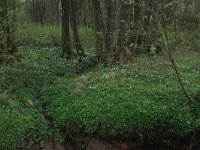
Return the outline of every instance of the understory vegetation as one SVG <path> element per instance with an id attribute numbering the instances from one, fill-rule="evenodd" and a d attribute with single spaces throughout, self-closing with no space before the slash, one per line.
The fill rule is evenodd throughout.
<path id="1" fill-rule="evenodd" d="M 80 150 L 84 149 L 91 150 L 107 150 L 111 149 L 122 150 L 147 150 L 151 149 L 168 150 L 195 150 L 200 148 L 200 0 L 194 0 L 96 0 L 0 0 L 0 150 L 66 150 Z"/>
<path id="2" fill-rule="evenodd" d="M 170 134 L 176 136 L 185 136 L 199 130 L 200 124 L 200 113 L 199 115 L 200 103 L 199 91 L 200 87 L 200 68 L 199 53 L 195 52 L 183 55 L 178 52 L 173 55 L 182 56 L 177 58 L 177 63 L 182 75 L 183 80 L 191 96 L 195 99 L 195 103 L 188 107 L 187 100 L 182 92 L 178 83 L 172 67 L 166 58 L 159 58 L 152 57 L 148 58 L 140 57 L 137 63 L 128 65 L 116 65 L 112 67 L 108 67 L 98 66 L 94 69 L 86 70 L 81 74 L 77 74 L 77 61 L 67 61 L 60 57 L 61 49 L 53 48 L 35 48 L 23 47 L 18 51 L 21 58 L 20 62 L 10 65 L 0 65 L 1 76 L 0 81 L 1 85 L 0 104 L 0 114 L 1 122 L 0 129 L 5 132 L 0 132 L 1 140 L 1 148 L 13 148 L 27 140 L 29 144 L 40 141 L 47 135 L 58 135 L 62 140 L 62 129 L 69 128 L 71 133 L 97 134 L 103 136 L 114 135 L 118 135 L 129 132 L 135 132 L 140 129 L 145 128 L 153 129 L 154 128 L 162 128 Z"/>

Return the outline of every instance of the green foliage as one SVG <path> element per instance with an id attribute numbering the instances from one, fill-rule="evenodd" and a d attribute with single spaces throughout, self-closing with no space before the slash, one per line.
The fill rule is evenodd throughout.
<path id="1" fill-rule="evenodd" d="M 78 65 L 78 72 L 81 73 L 82 73 L 95 68 L 98 64 L 98 61 L 96 55 L 92 55 L 90 54 L 88 55 L 82 59 L 82 60 Z"/>
<path id="2" fill-rule="evenodd" d="M 19 51 L 19 55 L 23 55 L 23 57 L 20 63 L 14 64 L 11 66 L 4 66 L 0 71 L 2 75 L 0 80 L 2 84 L 1 83 L 2 90 L 8 89 L 10 93 L 12 93 L 16 95 L 16 96 L 20 98 L 24 97 L 36 100 L 40 98 L 40 92 L 50 85 L 54 83 L 56 77 L 57 79 L 60 73 L 61 74 L 70 74 L 70 69 L 72 69 L 73 65 L 69 66 L 69 64 L 65 60 L 60 57 L 61 55 L 61 50 L 57 49 L 51 49 L 33 50 L 29 49 L 29 51 L 21 50 Z"/>
<path id="3" fill-rule="evenodd" d="M 17 44 L 21 46 L 24 45 L 30 45 L 42 47 L 54 47 L 61 46 L 61 26 L 51 25 L 44 25 L 44 26 L 33 24 L 19 24 L 16 32 L 17 38 L 16 36 L 17 42 Z M 95 34 L 94 30 L 91 29 L 86 27 L 79 27 L 79 33 L 80 39 L 82 43 L 84 48 L 86 49 L 94 47 L 95 38 Z M 71 31 L 71 35 L 73 35 L 72 33 Z M 73 38 L 73 37 L 74 36 L 70 37 Z"/>
<path id="4" fill-rule="evenodd" d="M 32 49 L 28 47 L 23 47 L 19 49 L 18 55 L 21 56 L 21 61 L 15 64 L 6 65 L 0 63 L 0 132 L 0 149 L 16 149 L 22 141 L 28 140 L 30 144 L 42 141 L 44 135 L 54 135 L 59 133 L 63 127 L 68 127 L 69 131 L 77 133 L 83 132 L 87 134 L 112 135 L 134 131 L 138 129 L 144 128 L 167 127 L 173 135 L 186 136 L 200 127 L 200 103 L 198 94 L 194 94 L 195 104 L 191 106 L 191 111 L 184 105 L 187 100 L 184 96 L 180 88 L 173 70 L 168 62 L 159 57 L 153 62 L 149 60 L 141 58 L 135 65 L 122 66 L 118 65 L 111 68 L 107 68 L 100 66 L 79 75 L 74 74 L 77 66 L 76 61 L 67 61 L 63 58 L 61 58 L 62 50 L 54 48 L 50 49 L 45 48 L 41 49 Z M 183 80 L 189 93 L 198 93 L 200 86 L 199 74 L 200 70 L 199 54 L 194 52 L 189 55 L 177 54 L 178 58 L 178 67 L 180 68 Z M 93 63 L 95 57 L 91 56 L 83 60 L 83 68 Z"/>
<path id="5" fill-rule="evenodd" d="M 1 13 L 0 22 L 1 22 L 0 25 L 0 51 L 1 55 L 6 53 L 8 49 L 6 48 L 9 48 L 7 41 L 10 35 L 8 34 L 11 34 L 7 31 L 10 30 L 12 27 L 13 21 L 12 17 L 13 19 L 14 12 L 8 8 L 7 4 L 6 4 L 7 2 L 6 1 L 2 1 L 1 4 L 2 5 L 0 9 L 0 15 Z"/>
<path id="6" fill-rule="evenodd" d="M 2 14 L 1 18 L 0 19 L 1 22 L 0 27 L 0 45 L 1 47 L 0 48 L 2 49 L 6 42 L 7 36 L 7 32 L 6 34 L 5 27 L 6 27 L 8 23 L 6 19 L 7 15 L 6 16 L 7 9 L 2 6 L 1 6 L 0 10 L 0 14 Z"/>
<path id="7" fill-rule="evenodd" d="M 2 0 L 0 3 L 1 7 L 0 8 L 0 63 L 4 62 L 4 63 L 8 62 L 12 62 L 14 58 L 13 54 L 12 56 L 10 55 L 15 53 L 16 49 L 14 41 L 15 28 L 14 26 L 15 10 L 14 10 L 10 7 L 9 7 L 8 3 L 10 3 L 6 0 Z"/>
<path id="8" fill-rule="evenodd" d="M 15 64 L 9 65 L 0 65 L 0 85 L 0 126 L 0 149 L 16 149 L 18 144 L 20 147 L 20 142 L 27 142 L 30 144 L 34 142 L 38 142 L 47 135 L 49 131 L 47 121 L 41 111 L 43 108 L 44 101 L 42 101 L 41 97 L 44 92 L 55 83 L 60 74 L 66 76 L 70 76 L 70 72 L 73 72 L 73 63 L 67 63 L 64 59 L 60 58 L 61 50 L 55 49 L 31 50 L 27 51 L 28 48 L 20 48 L 18 55 L 24 56 L 23 57 L 20 62 Z"/>
<path id="9" fill-rule="evenodd" d="M 171 133 L 177 135 L 182 136 L 187 135 L 196 130 L 200 127 L 200 118 L 188 110 L 184 105 L 187 100 L 182 92 L 173 70 L 169 63 L 159 60 L 153 65 L 151 61 L 145 60 L 140 60 L 139 63 L 133 66 L 116 66 L 112 68 L 104 68 L 100 67 L 90 72 L 76 78 L 63 78 L 45 94 L 43 98 L 47 101 L 49 101 L 49 114 L 57 124 L 67 122 L 70 129 L 74 132 L 84 131 L 84 133 L 92 134 L 96 133 L 102 135 L 107 134 L 113 135 L 136 130 L 139 128 L 153 128 L 158 126 L 165 127 L 169 127 Z M 192 57 L 184 62 L 182 58 L 178 62 L 183 78 L 185 84 L 190 93 L 194 91 L 198 91 L 200 87 L 199 69 L 195 68 L 193 65 L 199 65 L 198 55 Z M 196 107 L 198 112 L 199 111 L 198 107 Z M 188 63 L 192 60 L 192 63 Z"/>
<path id="10" fill-rule="evenodd" d="M 78 30 L 80 38 L 80 39 L 84 49 L 88 50 L 89 49 L 95 48 L 95 40 L 96 42 L 95 30 L 91 28 L 81 26 L 81 28 L 80 26 Z M 73 39 L 73 36 L 72 37 Z"/>
<path id="11" fill-rule="evenodd" d="M 33 142 L 40 141 L 43 136 L 47 134 L 47 128 L 48 128 L 46 120 L 45 120 L 43 115 L 36 110 L 34 109 L 26 108 L 22 107 L 20 103 L 15 100 L 13 100 L 13 98 L 8 96 L 7 94 L 3 93 L 4 94 L 0 94 L 0 138 L 0 149 L 17 149 L 18 146 L 20 146 L 21 142 L 26 142 L 30 143 Z"/>
<path id="12" fill-rule="evenodd" d="M 50 26 L 44 26 L 33 24 L 19 24 L 16 33 L 17 37 L 16 37 L 18 46 L 19 45 L 25 45 L 42 46 L 47 46 L 51 47 L 53 46 L 57 46 L 61 45 L 61 30 L 60 26 L 54 26 L 48 25 Z"/>

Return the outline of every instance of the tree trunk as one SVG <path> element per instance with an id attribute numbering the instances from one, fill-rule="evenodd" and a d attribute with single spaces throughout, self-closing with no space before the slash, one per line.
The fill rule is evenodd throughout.
<path id="1" fill-rule="evenodd" d="M 77 54 L 80 59 L 84 56 L 84 52 L 81 44 L 78 32 L 78 17 L 77 13 L 78 15 L 77 4 L 77 0 L 70 0 L 71 12 L 71 26 L 73 30 L 74 42 L 75 47 L 77 51 Z"/>
<path id="2" fill-rule="evenodd" d="M 130 27 L 131 9 L 131 5 L 130 5 L 128 0 L 123 0 L 122 2 L 121 0 L 120 11 L 119 24 L 118 41 L 118 45 L 116 57 L 116 61 L 122 61 L 128 58 L 129 56 L 129 51 L 128 53 L 129 47 L 129 35 Z"/>
<path id="3" fill-rule="evenodd" d="M 96 48 L 98 60 L 100 62 L 105 62 L 104 57 L 105 59 L 105 38 L 104 33 L 105 35 L 104 28 L 103 17 L 100 1 L 98 0 L 92 0 L 92 2 L 94 9 L 95 13 L 95 17 L 96 33 Z"/>
<path id="4" fill-rule="evenodd" d="M 62 0 L 62 40 L 63 52 L 63 56 L 64 56 L 68 59 L 72 59 L 73 57 L 73 53 L 71 44 L 70 33 L 70 29 L 69 31 L 70 26 L 69 9 L 70 9 L 69 0 Z"/>
<path id="5" fill-rule="evenodd" d="M 106 0 L 107 6 L 107 25 L 106 38 L 105 36 L 106 40 L 104 41 L 106 41 L 105 45 L 106 44 L 107 57 L 107 61 L 108 65 L 112 64 L 113 62 L 114 51 L 113 48 L 114 44 L 113 46 L 114 37 L 113 39 L 114 34 L 115 24 L 114 19 L 115 15 L 114 2 L 113 0 Z"/>
<path id="6" fill-rule="evenodd" d="M 132 45 L 133 45 L 131 49 L 132 53 L 135 53 L 137 56 L 140 52 L 140 48 L 142 47 L 140 47 L 142 43 L 141 39 L 142 37 L 143 20 L 143 13 L 142 2 L 139 0 L 135 0 L 134 9 L 134 22 L 133 27 L 131 31 L 133 35 L 131 39 Z"/>
<path id="7" fill-rule="evenodd" d="M 4 60 L 6 59 L 5 56 L 8 55 L 12 55 L 16 52 L 16 48 L 14 40 L 15 39 L 14 37 L 15 27 L 13 22 L 15 21 L 15 15 L 11 16 L 9 16 L 9 11 L 13 11 L 15 8 L 15 0 L 9 1 L 9 4 L 7 0 L 1 0 L 0 3 L 0 23 L 1 21 L 0 28 L 0 62 L 6 61 Z M 13 12 L 12 14 L 14 14 Z"/>

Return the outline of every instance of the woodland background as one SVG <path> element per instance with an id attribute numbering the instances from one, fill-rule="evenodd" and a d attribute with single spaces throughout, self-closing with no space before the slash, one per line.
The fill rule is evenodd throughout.
<path id="1" fill-rule="evenodd" d="M 198 149 L 200 141 L 200 55 L 200 0 L 195 0 L 0 0 L 0 149 L 96 149 L 100 147 L 106 150 L 110 146 L 114 149 L 147 149 L 152 146 L 156 149 Z"/>

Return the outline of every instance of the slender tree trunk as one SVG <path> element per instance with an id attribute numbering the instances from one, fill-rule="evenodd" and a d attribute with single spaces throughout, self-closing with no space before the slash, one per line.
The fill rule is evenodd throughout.
<path id="1" fill-rule="evenodd" d="M 6 32 L 7 26 L 5 23 L 7 22 L 7 5 L 6 0 L 1 0 L 0 3 L 0 23 L 1 21 L 0 28 L 1 26 L 0 30 L 1 28 L 0 33 L 0 63 L 4 61 L 4 60 L 3 56 L 6 51 L 7 47 L 7 42 L 6 38 L 7 34 Z"/>
<path id="2" fill-rule="evenodd" d="M 114 17 L 115 16 L 114 1 L 112 0 L 106 0 L 107 6 L 107 25 L 106 38 L 105 42 L 106 40 L 106 45 L 107 57 L 107 61 L 108 65 L 112 64 L 113 62 L 114 51 L 113 48 L 114 44 L 113 46 L 114 37 L 113 39 L 115 26 Z"/>
<path id="3" fill-rule="evenodd" d="M 75 47 L 77 51 L 77 54 L 80 59 L 84 56 L 84 53 L 81 43 L 78 32 L 78 11 L 77 4 L 77 0 L 70 0 L 71 12 L 71 26 L 73 30 L 74 42 Z"/>
<path id="4" fill-rule="evenodd" d="M 9 46 L 10 44 L 9 48 L 10 46 L 9 51 L 9 53 L 13 55 L 17 50 L 17 48 L 15 42 L 15 33 L 17 24 L 16 23 L 16 12 L 15 14 L 16 8 L 16 1 L 14 0 L 10 0 L 8 6 L 10 10 L 11 12 L 12 10 L 12 13 L 11 20 L 9 20 L 10 24 L 10 28 L 8 25 L 8 31 L 9 35 L 8 39 L 10 41 L 7 43 L 10 43 Z"/>
<path id="5" fill-rule="evenodd" d="M 56 3 L 56 24 L 59 25 L 60 23 L 60 0 L 57 0 Z"/>
<path id="6" fill-rule="evenodd" d="M 63 56 L 64 56 L 68 59 L 72 59 L 73 57 L 73 53 L 71 44 L 70 33 L 70 29 L 69 31 L 70 27 L 69 8 L 70 10 L 69 0 L 62 0 L 62 40 L 63 52 Z"/>
<path id="7" fill-rule="evenodd" d="M 92 2 L 95 12 L 95 17 L 96 33 L 96 47 L 97 55 L 99 62 L 105 62 L 104 57 L 105 59 L 105 38 L 104 33 L 105 35 L 104 28 L 103 17 L 100 1 L 98 0 L 92 0 Z"/>
<path id="8" fill-rule="evenodd" d="M 130 24 L 131 10 L 130 12 L 131 5 L 130 5 L 128 0 L 123 0 L 122 2 L 121 0 L 120 11 L 119 24 L 118 41 L 118 45 L 116 57 L 116 61 L 122 61 L 126 59 L 127 59 L 127 58 L 129 54 L 128 55 L 129 43 L 129 38 Z"/>
<path id="9" fill-rule="evenodd" d="M 143 21 L 143 14 L 142 1 L 138 0 L 135 0 L 134 9 L 134 23 L 132 31 L 133 35 L 131 39 L 132 44 L 133 46 L 131 51 L 137 55 L 140 53 L 140 48 L 142 47 L 140 47 L 142 43 L 141 38 L 142 40 L 142 36 L 141 33 L 142 35 Z"/>

